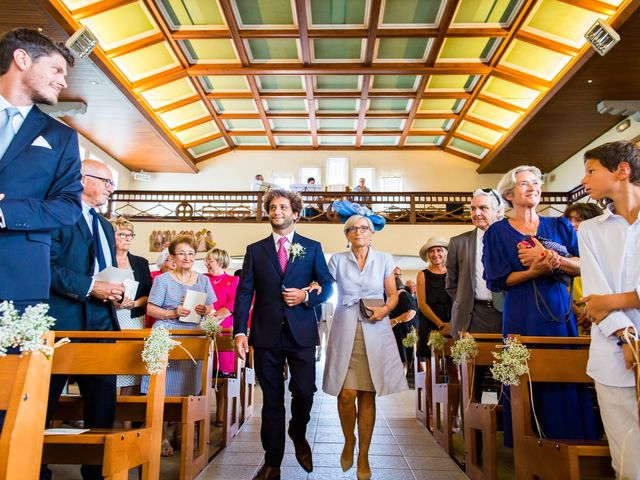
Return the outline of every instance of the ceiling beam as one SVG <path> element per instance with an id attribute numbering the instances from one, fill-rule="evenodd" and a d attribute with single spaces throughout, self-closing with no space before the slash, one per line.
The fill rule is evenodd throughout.
<path id="1" fill-rule="evenodd" d="M 491 96 L 479 93 L 476 98 L 476 99 L 501 108 L 517 113 L 522 114 L 526 112 L 526 109 L 501 100 L 495 98 Z"/>
<path id="2" fill-rule="evenodd" d="M 311 62 L 311 55 L 308 22 L 305 0 L 295 0 L 296 15 L 298 22 L 299 37 L 300 41 L 303 64 L 307 67 Z M 318 137 L 318 122 L 316 118 L 316 105 L 313 78 L 310 74 L 304 77 L 305 96 L 307 103 L 307 107 L 313 147 L 317 148 L 319 144 Z"/>
<path id="3" fill-rule="evenodd" d="M 595 12 L 603 15 L 610 16 L 616 14 L 616 7 L 610 4 L 601 1 L 595 0 L 559 0 L 559 1 L 575 6 Z"/>
<path id="4" fill-rule="evenodd" d="M 307 67 L 299 64 L 274 64 L 254 65 L 247 67 L 232 65 L 211 65 L 201 64 L 193 65 L 188 68 L 188 74 L 193 76 L 214 75 L 260 75 L 264 74 L 279 75 L 404 75 L 415 75 L 448 74 L 485 75 L 490 72 L 490 68 L 482 64 L 455 66 L 444 65 L 436 67 L 407 64 L 380 64 L 369 67 L 362 65 L 342 64 L 314 64 Z"/>
<path id="5" fill-rule="evenodd" d="M 480 164 L 481 160 L 481 159 L 478 158 L 468 154 L 452 149 L 449 147 L 445 147 L 443 150 L 446 152 L 451 154 L 465 159 L 477 164 Z"/>
<path id="6" fill-rule="evenodd" d="M 161 31 L 156 33 L 136 40 L 105 51 L 105 55 L 110 59 L 133 52 L 139 49 L 145 48 L 164 41 L 165 39 Z"/>
<path id="7" fill-rule="evenodd" d="M 573 57 L 579 53 L 581 49 L 561 42 L 556 41 L 529 31 L 521 29 L 516 36 L 517 39 L 527 43 Z"/>
<path id="8" fill-rule="evenodd" d="M 71 13 L 76 21 L 77 21 L 106 12 L 110 10 L 124 6 L 133 3 L 138 0 L 104 0 L 72 10 Z"/>

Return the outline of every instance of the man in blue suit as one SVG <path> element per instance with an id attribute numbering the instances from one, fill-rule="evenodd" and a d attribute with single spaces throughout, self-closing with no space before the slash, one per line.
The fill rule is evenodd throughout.
<path id="1" fill-rule="evenodd" d="M 104 331 L 119 330 L 114 302 L 121 300 L 124 292 L 124 285 L 95 280 L 95 275 L 108 266 L 117 266 L 114 231 L 109 222 L 94 209 L 105 205 L 114 188 L 111 170 L 104 164 L 94 160 L 84 160 L 81 167 L 83 191 L 82 196 L 82 215 L 73 227 L 52 231 L 51 260 L 51 289 L 49 314 L 55 318 L 54 330 L 70 330 L 74 331 L 93 330 Z M 84 403 L 84 423 L 86 428 L 111 428 L 114 422 L 116 393 L 116 377 L 108 375 L 84 375 L 76 377 Z M 68 378 L 66 375 L 52 375 L 47 411 L 47 421 L 53 418 L 61 392 Z M 83 465 L 81 471 L 84 480 L 102 479 L 101 466 Z M 51 473 L 45 466 L 41 473 L 41 479 L 51 479 Z"/>
<path id="2" fill-rule="evenodd" d="M 49 297 L 50 276 L 49 259 L 52 230 L 73 225 L 81 214 L 80 160 L 77 134 L 72 129 L 44 114 L 34 103 L 56 105 L 59 93 L 66 87 L 67 66 L 73 65 L 75 59 L 63 44 L 56 44 L 36 30 L 17 29 L 7 32 L 0 40 L 0 249 L 3 253 L 0 269 L 0 300 L 12 300 L 19 310 L 23 310 L 26 306 L 44 301 Z"/>
<path id="3" fill-rule="evenodd" d="M 311 450 L 305 437 L 315 390 L 315 349 L 319 340 L 314 308 L 329 298 L 333 290 L 332 282 L 320 243 L 296 234 L 294 228 L 302 210 L 302 200 L 299 194 L 283 190 L 272 190 L 267 195 L 264 203 L 273 231 L 268 237 L 247 247 L 239 286 L 237 290 L 234 311 L 234 329 L 236 352 L 243 359 L 249 346 L 253 346 L 256 372 L 263 394 L 261 438 L 265 454 L 265 463 L 253 480 L 274 480 L 280 478 L 280 467 L 285 447 L 284 367 L 288 363 L 291 376 L 289 387 L 292 397 L 288 434 L 293 441 L 298 462 L 309 473 L 313 468 Z M 247 340 L 248 314 L 255 294 L 250 333 Z M 306 289 L 314 281 L 320 285 L 322 291 Z"/>

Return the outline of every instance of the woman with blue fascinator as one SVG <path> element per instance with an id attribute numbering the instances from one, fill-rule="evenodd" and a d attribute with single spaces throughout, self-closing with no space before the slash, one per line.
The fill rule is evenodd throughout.
<path id="1" fill-rule="evenodd" d="M 333 208 L 345 223 L 344 230 L 349 250 L 332 256 L 329 263 L 329 270 L 338 287 L 338 302 L 328 340 L 323 385 L 324 392 L 338 397 L 338 411 L 345 442 L 340 459 L 341 468 L 347 472 L 353 465 L 356 438 L 355 433 L 356 422 L 358 429 L 358 440 L 357 479 L 369 479 L 371 475 L 368 458 L 368 453 L 375 421 L 375 397 L 403 391 L 408 389 L 394 336 L 388 315 L 398 302 L 394 273 L 395 265 L 391 254 L 375 251 L 372 247 L 372 236 L 385 225 L 385 220 L 367 208 L 345 200 L 333 202 Z"/>

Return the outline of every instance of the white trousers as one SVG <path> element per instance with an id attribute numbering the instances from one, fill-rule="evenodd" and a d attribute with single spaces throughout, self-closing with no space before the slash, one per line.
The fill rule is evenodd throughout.
<path id="1" fill-rule="evenodd" d="M 612 460 L 612 465 L 616 473 L 616 478 L 620 480 L 640 480 L 640 427 L 637 401 L 635 387 L 616 387 L 608 386 L 595 382 L 597 396 L 604 427 L 609 444 Z"/>

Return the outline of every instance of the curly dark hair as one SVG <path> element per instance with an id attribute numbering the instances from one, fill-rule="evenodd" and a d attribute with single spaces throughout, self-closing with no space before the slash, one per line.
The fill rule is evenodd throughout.
<path id="1" fill-rule="evenodd" d="M 627 162 L 630 166 L 630 173 L 629 182 L 633 184 L 640 185 L 640 147 L 634 143 L 629 141 L 617 141 L 615 142 L 609 142 L 589 150 L 584 153 L 584 161 L 591 160 L 597 160 L 610 171 L 613 173 L 621 162 Z"/>
<path id="2" fill-rule="evenodd" d="M 302 211 L 303 207 L 303 203 L 302 198 L 299 193 L 282 189 L 277 189 L 268 191 L 265 197 L 264 202 L 264 211 L 269 212 L 271 202 L 277 198 L 285 198 L 289 200 L 291 205 L 292 212 L 300 215 Z"/>
<path id="3" fill-rule="evenodd" d="M 582 220 L 587 220 L 593 218 L 602 214 L 602 209 L 595 204 L 591 203 L 581 203 L 574 203 L 568 206 L 565 210 L 563 214 L 564 218 L 570 219 L 571 214 L 574 213 Z"/>
<path id="4" fill-rule="evenodd" d="M 16 28 L 5 33 L 0 39 L 0 76 L 6 74 L 10 68 L 15 50 L 20 49 L 25 50 L 30 57 L 34 61 L 40 57 L 58 53 L 63 57 L 69 66 L 73 66 L 75 62 L 75 58 L 67 47 L 62 43 L 55 43 L 50 38 L 35 30 L 24 28 Z"/>

